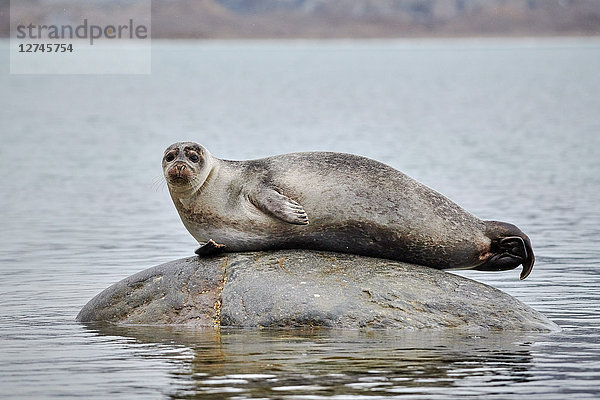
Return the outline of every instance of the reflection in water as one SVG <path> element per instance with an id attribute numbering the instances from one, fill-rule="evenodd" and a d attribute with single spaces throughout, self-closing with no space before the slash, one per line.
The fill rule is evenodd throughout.
<path id="1" fill-rule="evenodd" d="M 159 357 L 172 357 L 179 366 L 170 376 L 172 380 L 170 398 L 198 397 L 203 395 L 232 394 L 245 397 L 274 396 L 280 397 L 308 395 L 312 397 L 337 395 L 442 394 L 449 388 L 455 393 L 477 393 L 477 386 L 486 385 L 488 395 L 490 386 L 498 386 L 498 393 L 516 383 L 526 383 L 533 379 L 530 369 L 532 358 L 530 351 L 531 341 L 541 336 L 525 336 L 521 333 L 495 333 L 490 332 L 471 334 L 463 332 L 433 331 L 424 332 L 348 331 L 323 329 L 313 330 L 203 330 L 197 331 L 176 327 L 121 327 L 103 324 L 86 326 L 99 335 L 133 337 L 137 342 L 166 344 L 177 347 L 180 351 L 164 353 Z"/>

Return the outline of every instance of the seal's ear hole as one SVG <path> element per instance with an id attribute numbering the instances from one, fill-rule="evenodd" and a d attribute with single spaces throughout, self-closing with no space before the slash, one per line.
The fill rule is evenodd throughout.
<path id="1" fill-rule="evenodd" d="M 166 161 L 169 162 L 173 161 L 175 159 L 175 155 L 172 153 L 170 153 L 166 155 L 165 158 Z"/>

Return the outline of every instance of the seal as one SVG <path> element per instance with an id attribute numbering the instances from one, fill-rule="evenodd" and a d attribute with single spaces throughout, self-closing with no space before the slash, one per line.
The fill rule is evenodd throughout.
<path id="1" fill-rule="evenodd" d="M 197 255 L 205 256 L 224 251 L 231 252 L 282 249 L 306 249 L 334 251 L 390 259 L 442 269 L 474 269 L 486 271 L 501 271 L 523 266 L 520 278 L 524 279 L 530 274 L 535 260 L 530 239 L 514 225 L 505 222 L 480 220 L 444 196 L 391 167 L 371 159 L 351 154 L 327 152 L 292 153 L 254 160 L 240 161 L 223 160 L 213 156 L 201 145 L 191 142 L 180 142 L 169 146 L 164 153 L 162 166 L 171 197 L 185 227 L 202 246 L 196 250 Z"/>

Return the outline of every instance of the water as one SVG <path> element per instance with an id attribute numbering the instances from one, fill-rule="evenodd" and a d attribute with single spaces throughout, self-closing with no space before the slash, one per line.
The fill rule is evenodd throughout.
<path id="1" fill-rule="evenodd" d="M 600 205 L 600 39 L 515 39 L 468 41 L 265 42 L 153 43 L 152 76 L 9 76 L 7 52 L 2 52 L 0 177 L 0 388 L 3 398 L 240 398 L 263 397 L 293 399 L 346 398 L 352 399 L 477 397 L 496 398 L 597 398 L 600 392 Z M 161 179 L 160 158 L 167 145 L 186 138 L 199 141 L 220 158 L 243 159 L 301 150 L 334 150 L 361 154 L 389 163 L 439 191 L 482 218 L 515 222 L 531 237 L 538 260 L 528 280 L 519 282 L 517 271 L 494 273 L 467 271 L 460 274 L 498 287 L 547 315 L 563 328 L 561 332 L 546 334 L 432 332 L 223 330 L 194 332 L 173 328 L 85 326 L 73 321 L 78 311 L 90 298 L 114 282 L 147 267 L 192 254 L 195 244 L 180 222 Z"/>

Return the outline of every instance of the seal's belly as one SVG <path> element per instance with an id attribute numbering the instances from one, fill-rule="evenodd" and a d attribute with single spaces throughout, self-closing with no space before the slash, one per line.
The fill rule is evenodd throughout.
<path id="1" fill-rule="evenodd" d="M 406 229 L 396 226 L 384 226 L 363 221 L 350 221 L 346 224 L 340 224 L 340 221 L 321 221 L 317 220 L 306 226 L 296 226 L 270 219 L 266 224 L 252 218 L 238 225 L 229 223 L 222 226 L 204 226 L 190 232 L 201 244 L 210 239 L 226 246 L 226 252 L 269 250 L 275 248 L 294 248 L 336 251 L 397 260 L 425 265 L 437 268 L 468 267 L 476 266 L 481 262 L 480 257 L 482 250 L 476 245 L 482 240 L 464 240 L 464 236 L 441 240 L 436 232 L 425 232 L 416 230 L 408 233 Z"/>
<path id="2" fill-rule="evenodd" d="M 488 240 L 482 233 L 474 217 L 458 208 L 452 219 L 437 214 L 429 204 L 411 199 L 410 204 L 419 203 L 418 212 L 402 206 L 402 201 L 389 201 L 387 207 L 375 207 L 369 197 L 343 204 L 330 201 L 324 204 L 315 200 L 314 196 L 304 195 L 300 199 L 309 217 L 309 225 L 296 225 L 285 222 L 265 213 L 252 204 L 240 198 L 228 203 L 226 209 L 205 208 L 194 213 L 180 212 L 184 224 L 193 237 L 201 244 L 211 240 L 226 246 L 225 250 L 230 252 L 293 248 L 336 251 L 397 260 L 440 268 L 450 268 L 454 267 L 469 268 L 481 263 L 480 257 Z"/>

